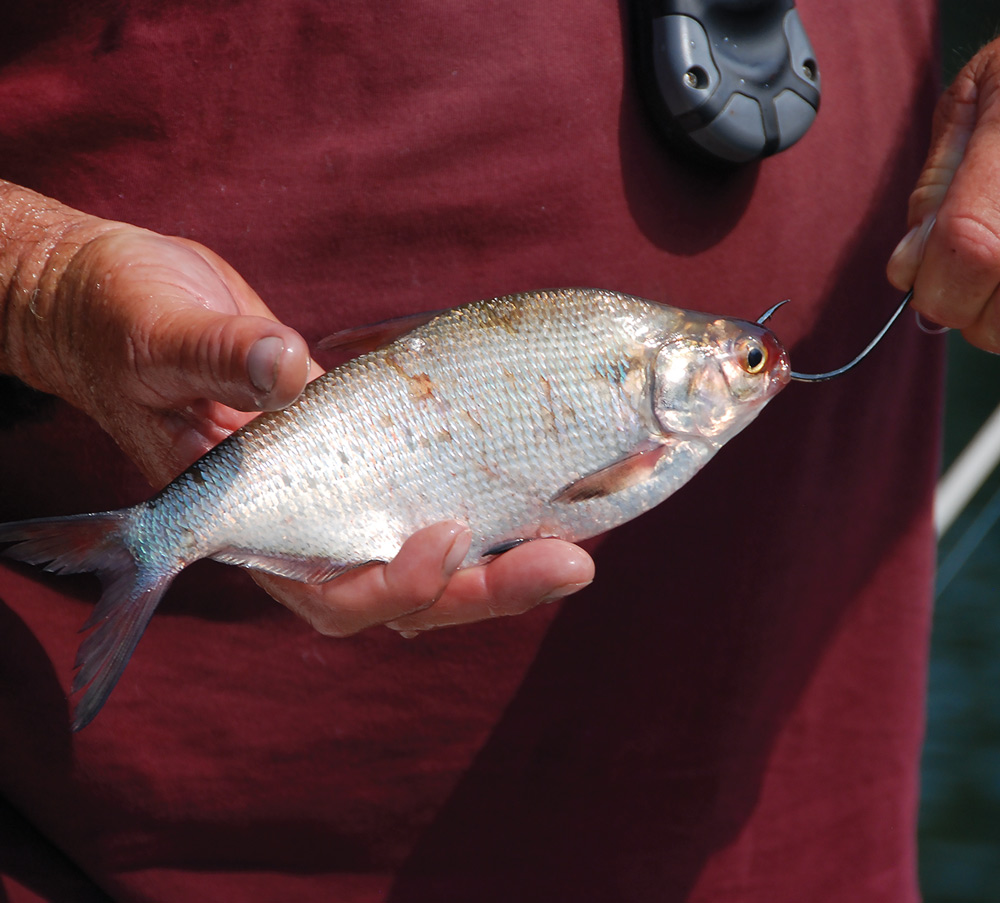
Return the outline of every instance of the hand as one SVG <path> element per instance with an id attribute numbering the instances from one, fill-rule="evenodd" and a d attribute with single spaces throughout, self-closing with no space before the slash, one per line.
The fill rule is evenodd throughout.
<path id="1" fill-rule="evenodd" d="M 110 223 L 73 252 L 50 291 L 37 289 L 28 315 L 21 315 L 25 364 L 16 375 L 79 406 L 111 434 L 155 486 L 162 486 L 258 411 L 279 409 L 294 400 L 319 368 L 311 362 L 305 341 L 293 330 L 279 323 L 250 287 L 221 259 L 197 243 Z"/>
<path id="2" fill-rule="evenodd" d="M 959 329 L 970 342 L 989 351 L 1000 352 L 1000 146 L 1000 39 L 984 47 L 964 68 L 937 105 L 930 151 L 910 201 L 908 220 L 910 231 L 891 257 L 887 270 L 890 281 L 902 291 L 914 287 L 913 307 L 932 322 Z"/>
<path id="3" fill-rule="evenodd" d="M 587 552 L 577 546 L 555 539 L 541 539 L 513 548 L 486 564 L 455 571 L 470 543 L 469 529 L 454 521 L 431 526 L 412 535 L 392 562 L 359 568 L 322 585 L 307 585 L 257 572 L 253 578 L 280 602 L 293 610 L 325 636 L 346 636 L 376 624 L 384 624 L 408 637 L 426 630 L 475 622 L 494 617 L 521 614 L 541 603 L 553 601 L 587 586 L 593 580 L 594 564 Z"/>
<path id="4" fill-rule="evenodd" d="M 51 229 L 61 237 L 44 262 L 28 268 L 42 274 L 35 285 L 19 284 L 15 275 L 7 298 L 8 332 L 2 338 L 6 368 L 34 386 L 59 395 L 94 417 L 135 461 L 154 485 L 163 485 L 257 411 L 278 409 L 294 400 L 309 379 L 323 372 L 310 360 L 305 341 L 293 330 L 281 324 L 237 273 L 216 255 L 196 243 L 90 218 L 48 202 L 70 226 Z M 544 599 L 553 599 L 583 587 L 593 578 L 593 561 L 581 548 L 556 540 L 542 540 L 519 547 L 482 566 L 455 571 L 469 545 L 468 529 L 448 522 L 415 533 L 390 564 L 363 567 L 317 587 L 259 573 L 254 578 L 274 597 L 325 634 L 343 636 L 383 622 L 404 633 L 526 611 Z"/>

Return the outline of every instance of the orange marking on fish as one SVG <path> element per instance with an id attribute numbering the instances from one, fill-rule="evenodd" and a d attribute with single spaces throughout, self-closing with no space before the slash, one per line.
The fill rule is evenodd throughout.
<path id="1" fill-rule="evenodd" d="M 406 370 L 394 354 L 385 355 L 384 362 L 407 381 L 407 387 L 410 394 L 415 400 L 426 400 L 434 397 L 434 383 L 427 373 L 412 374 Z"/>
<path id="2" fill-rule="evenodd" d="M 462 410 L 458 413 L 468 420 L 475 430 L 480 434 L 484 432 L 482 424 L 475 416 L 467 410 Z"/>
<path id="3" fill-rule="evenodd" d="M 484 323 L 485 326 L 503 329 L 514 336 L 518 331 L 518 324 L 522 316 L 522 310 L 520 306 L 510 304 L 506 306 L 498 306 L 490 312 Z"/>
<path id="4" fill-rule="evenodd" d="M 477 469 L 492 479 L 500 479 L 501 474 L 485 463 L 480 463 L 476 465 Z"/>
<path id="5" fill-rule="evenodd" d="M 551 382 L 545 377 L 541 375 L 540 380 L 543 390 L 545 398 L 545 402 L 541 407 L 540 412 L 543 418 L 546 431 L 555 431 L 557 426 L 554 407 Z"/>
<path id="6" fill-rule="evenodd" d="M 409 390 L 415 399 L 422 400 L 434 397 L 434 384 L 432 379 L 425 373 L 421 373 L 410 376 Z"/>

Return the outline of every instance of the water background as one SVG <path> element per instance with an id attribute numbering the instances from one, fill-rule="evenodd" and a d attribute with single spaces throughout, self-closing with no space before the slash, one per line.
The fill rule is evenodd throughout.
<path id="1" fill-rule="evenodd" d="M 939 588 L 932 643 L 927 735 L 922 772 L 922 799 L 919 834 L 921 883 L 926 903 L 998 903 L 1000 899 L 1000 473 L 993 474 L 941 542 L 939 552 Z M 944 455 L 946 467 L 1000 401 L 1000 358 L 970 347 L 956 334 L 948 335 L 949 352 Z M 941 0 L 943 84 L 949 81 L 976 49 L 1000 33 L 1000 0 Z M 956 575 L 945 587 L 942 580 L 962 562 Z"/>

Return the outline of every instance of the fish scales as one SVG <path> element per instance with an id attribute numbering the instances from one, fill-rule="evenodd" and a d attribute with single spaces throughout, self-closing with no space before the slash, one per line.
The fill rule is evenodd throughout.
<path id="1" fill-rule="evenodd" d="M 100 626 L 82 645 L 76 690 L 89 683 L 77 709 L 77 728 L 91 719 L 110 692 L 166 585 L 185 566 L 205 556 L 311 582 L 329 580 L 348 566 L 391 559 L 413 531 L 443 520 L 456 519 L 469 525 L 474 540 L 462 565 L 471 566 L 508 541 L 548 536 L 577 540 L 608 530 L 662 501 L 684 483 L 788 381 L 785 351 L 763 326 L 679 309 L 611 292 L 576 289 L 509 296 L 453 309 L 320 377 L 287 410 L 262 415 L 221 443 L 150 500 L 120 512 L 0 525 L 0 543 L 9 543 L 7 554 L 57 570 L 97 570 L 108 585 L 91 621 Z"/>
<path id="2" fill-rule="evenodd" d="M 337 443 L 321 442 L 299 449 L 282 437 L 279 444 L 297 461 L 308 460 L 329 487 L 321 499 L 300 499 L 293 519 L 311 521 L 308 538 L 285 551 L 306 556 L 335 548 L 335 558 L 345 562 L 391 557 L 404 537 L 420 527 L 452 516 L 467 521 L 478 539 L 465 561 L 471 563 L 513 530 L 521 535 L 566 482 L 620 457 L 650 432 L 650 425 L 640 422 L 621 387 L 600 378 L 593 363 L 610 356 L 603 345 L 594 344 L 594 352 L 565 356 L 558 350 L 563 342 L 582 347 L 570 318 L 548 330 L 521 327 L 513 345 L 505 328 L 478 323 L 471 330 L 465 318 L 443 318 L 415 338 L 405 339 L 345 366 L 335 377 L 316 383 L 316 394 L 297 409 L 298 433 L 313 439 L 334 435 Z M 395 517 L 380 519 L 377 539 L 369 529 L 354 537 L 342 525 L 390 503 Z M 248 530 L 245 518 L 242 532 L 260 536 L 261 547 L 287 539 L 272 533 L 274 506 L 261 504 L 262 522 Z M 556 357 L 569 357 L 561 371 L 539 376 L 540 365 L 556 347 Z M 340 533 L 322 539 L 323 549 L 314 548 L 318 525 L 333 524 Z M 428 343 L 454 349 L 447 357 L 434 357 L 423 350 Z M 617 430 L 579 429 L 580 422 L 600 425 L 617 422 Z M 244 491 L 263 496 L 259 478 L 253 477 Z M 380 429 L 381 416 L 391 410 L 394 431 Z M 636 347 L 623 347 L 614 355 L 621 361 L 636 353 Z M 532 505 L 511 525 L 510 520 L 526 498 Z M 259 465 L 245 460 L 242 467 L 254 474 Z M 572 411 L 576 420 L 571 431 L 565 411 Z M 341 449 L 352 463 L 345 466 Z M 387 356 L 393 365 L 380 365 Z"/>
<path id="3" fill-rule="evenodd" d="M 226 561 L 267 550 L 300 562 L 326 558 L 343 564 L 392 557 L 403 539 L 419 527 L 455 516 L 468 523 L 478 538 L 465 562 L 476 562 L 483 552 L 535 520 L 565 483 L 622 456 L 654 428 L 639 418 L 622 384 L 603 377 L 604 371 L 626 372 L 642 349 L 626 330 L 610 347 L 606 336 L 569 316 L 553 317 L 548 308 L 545 319 L 523 316 L 500 327 L 487 318 L 441 317 L 414 338 L 404 338 L 385 349 L 373 352 L 312 384 L 290 415 L 265 415 L 236 442 L 225 442 L 198 467 L 198 475 L 214 471 L 211 483 L 182 479 L 148 505 L 157 513 L 148 520 L 150 543 L 178 534 L 179 513 L 184 512 L 186 538 L 172 540 L 198 558 L 223 550 Z M 580 511 L 580 526 L 566 535 L 592 530 L 594 515 Z M 509 520 L 522 499 L 532 500 L 520 523 Z M 396 509 L 359 525 L 358 518 L 384 507 Z M 452 349 L 446 357 L 425 353 L 426 345 Z M 393 432 L 380 428 L 384 413 L 392 411 Z M 233 508 L 242 512 L 237 523 L 223 515 Z M 562 363 L 549 373 L 544 365 L 550 358 Z M 191 533 L 201 538 L 193 547 Z"/>

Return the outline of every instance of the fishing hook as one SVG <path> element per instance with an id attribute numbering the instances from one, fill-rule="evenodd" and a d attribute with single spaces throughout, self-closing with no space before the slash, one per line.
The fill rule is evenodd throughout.
<path id="1" fill-rule="evenodd" d="M 828 380 L 841 375 L 852 369 L 868 355 L 883 338 L 908 305 L 913 295 L 912 288 L 903 298 L 900 304 L 886 323 L 865 348 L 852 360 L 840 368 L 823 373 L 815 374 L 805 374 L 792 371 L 790 375 L 792 380 L 811 382 Z M 787 300 L 778 303 L 763 314 L 756 322 L 762 325 L 779 308 L 787 302 Z"/>

